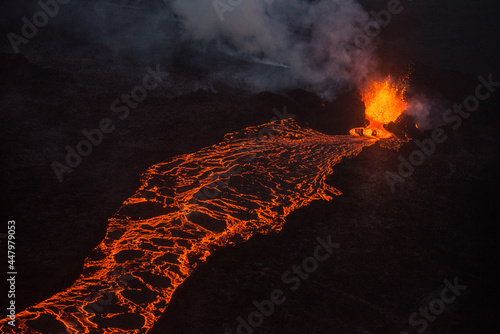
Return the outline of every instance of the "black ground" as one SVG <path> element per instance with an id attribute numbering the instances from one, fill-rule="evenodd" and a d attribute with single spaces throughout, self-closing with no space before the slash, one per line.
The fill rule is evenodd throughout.
<path id="1" fill-rule="evenodd" d="M 375 145 L 365 149 L 356 159 L 338 164 L 329 182 L 345 194 L 329 202 L 316 202 L 291 214 L 281 234 L 255 237 L 243 245 L 218 251 L 179 288 L 163 317 L 154 329 L 155 333 L 236 333 L 238 316 L 245 318 L 255 309 L 251 302 L 265 300 L 275 288 L 287 289 L 280 276 L 294 264 L 300 264 L 318 246 L 317 238 L 330 236 L 340 247 L 295 291 L 286 290 L 286 301 L 254 331 L 260 333 L 398 333 L 403 330 L 413 333 L 407 317 L 440 295 L 445 279 L 467 285 L 467 289 L 436 320 L 429 323 L 425 333 L 498 333 L 500 314 L 498 223 L 499 156 L 498 115 L 500 104 L 498 92 L 456 131 L 446 128 L 449 139 L 392 193 L 383 173 L 397 170 L 399 153 L 406 157 L 416 147 L 410 142 L 397 153 Z M 93 60 L 91 51 L 82 58 L 72 55 L 63 64 L 51 60 L 49 47 L 38 41 L 25 55 L 0 54 L 0 88 L 3 221 L 17 220 L 17 281 L 16 306 L 19 311 L 69 286 L 78 275 L 84 259 L 103 238 L 108 220 L 139 185 L 139 174 L 149 166 L 174 155 L 191 152 L 220 141 L 225 133 L 272 120 L 274 107 L 297 115 L 298 122 L 332 134 L 342 133 L 362 122 L 362 107 L 355 91 L 322 108 L 319 97 L 304 91 L 251 93 L 223 84 L 195 91 L 190 83 L 201 80 L 198 72 L 185 69 L 174 71 L 168 81 L 125 120 L 60 184 L 49 164 L 64 159 L 66 145 L 74 146 L 82 139 L 81 130 L 96 127 L 100 119 L 110 114 L 109 104 L 140 81 L 145 65 L 133 62 L 105 65 Z M 414 3 L 415 11 L 407 11 L 384 36 L 386 41 L 379 51 L 384 71 L 399 70 L 411 60 L 415 65 L 413 86 L 441 97 L 447 103 L 460 102 L 475 91 L 478 75 L 495 74 L 498 81 L 497 46 L 488 43 L 499 34 L 482 5 L 465 5 L 453 12 L 453 5 L 444 2 L 441 17 L 424 3 Z M 432 42 L 424 32 L 437 15 L 444 28 Z M 462 22 L 462 39 L 446 29 L 461 16 L 469 19 Z M 57 42 L 60 36 L 48 27 L 43 38 Z M 382 8 L 382 3 L 364 1 L 367 6 Z M 2 24 L 2 34 L 10 28 Z"/>

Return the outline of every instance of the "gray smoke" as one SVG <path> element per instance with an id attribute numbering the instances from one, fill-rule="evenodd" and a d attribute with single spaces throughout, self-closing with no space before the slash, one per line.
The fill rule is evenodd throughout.
<path id="1" fill-rule="evenodd" d="M 58 28 L 69 36 L 67 41 L 57 40 L 62 50 L 75 49 L 101 59 L 111 56 L 115 62 L 125 58 L 148 63 L 161 61 L 174 71 L 185 66 L 199 68 L 206 81 L 223 80 L 235 85 L 242 84 L 261 90 L 277 90 L 291 88 L 309 89 L 330 97 L 340 90 L 354 86 L 374 68 L 371 45 L 347 54 L 346 49 L 361 32 L 370 17 L 356 0 L 126 0 L 74 0 L 60 9 L 60 13 L 50 22 L 49 28 Z M 24 11 L 15 10 L 29 17 L 39 8 L 30 1 L 18 0 L 29 5 L 24 6 Z M 11 20 L 18 26 L 20 20 L 17 16 Z M 88 45 L 86 50 L 81 44 Z M 13 27 L 14 32 L 20 27 Z"/>
<path id="2" fill-rule="evenodd" d="M 405 113 L 413 117 L 420 130 L 428 130 L 444 124 L 442 115 L 445 110 L 448 103 L 445 99 L 435 96 L 431 98 L 424 95 L 414 95 L 408 103 L 408 106 Z"/>
<path id="3" fill-rule="evenodd" d="M 281 70 L 275 72 L 273 77 L 250 73 L 246 77 L 258 86 L 279 86 L 294 86 L 311 88 L 324 94 L 334 91 L 342 85 L 351 85 L 366 76 L 372 65 L 371 48 L 367 47 L 357 52 L 355 59 L 345 53 L 346 46 L 360 33 L 360 28 L 369 20 L 369 16 L 355 0 L 320 0 L 316 1 L 296 0 L 235 0 L 231 1 L 183 0 L 173 0 L 171 8 L 183 21 L 182 25 L 184 29 L 183 40 L 197 42 L 216 49 L 222 53 L 252 62 L 278 66 Z"/>

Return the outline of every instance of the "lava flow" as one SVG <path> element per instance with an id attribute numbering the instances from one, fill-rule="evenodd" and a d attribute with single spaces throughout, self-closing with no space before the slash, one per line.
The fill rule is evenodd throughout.
<path id="1" fill-rule="evenodd" d="M 191 154 L 182 155 L 151 167 L 143 174 L 141 186 L 110 220 L 106 237 L 86 260 L 82 274 L 72 286 L 48 299 L 17 314 L 15 329 L 6 324 L 7 318 L 0 322 L 3 332 L 38 333 L 48 323 L 59 331 L 70 333 L 144 333 L 149 331 L 166 308 L 175 290 L 190 274 L 199 262 L 205 260 L 216 248 L 246 241 L 254 234 L 280 230 L 290 212 L 315 200 L 329 200 L 342 192 L 324 183 L 334 166 L 344 158 L 357 156 L 365 146 L 372 145 L 380 139 L 361 136 L 328 136 L 310 129 L 302 129 L 292 119 L 247 128 L 225 136 L 224 141 Z M 396 115 L 383 115 L 375 108 L 370 117 L 381 122 L 394 119 Z M 377 96 L 366 95 L 367 101 L 379 101 Z"/>

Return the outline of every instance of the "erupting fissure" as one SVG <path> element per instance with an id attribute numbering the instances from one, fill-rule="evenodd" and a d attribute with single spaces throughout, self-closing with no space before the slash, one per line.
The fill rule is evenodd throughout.
<path id="1" fill-rule="evenodd" d="M 86 260 L 82 274 L 72 286 L 48 299 L 21 312 L 16 315 L 17 328 L 13 329 L 3 319 L 0 325 L 3 332 L 37 333 L 41 320 L 50 318 L 69 333 L 147 333 L 165 310 L 175 290 L 189 275 L 200 261 L 204 261 L 216 248 L 245 241 L 255 234 L 281 230 L 289 212 L 320 199 L 329 200 L 341 192 L 324 183 L 334 166 L 344 158 L 356 156 L 366 146 L 374 144 L 378 139 L 345 135 L 329 136 L 310 129 L 302 129 L 293 120 L 289 119 L 252 127 L 226 135 L 224 141 L 191 154 L 182 155 L 151 167 L 142 175 L 142 185 L 110 220 L 106 237 Z M 382 122 L 395 119 L 396 114 L 382 115 L 379 111 L 391 101 L 382 101 L 370 91 L 364 97 L 368 107 L 371 119 Z M 395 92 L 384 82 L 379 88 L 388 97 Z"/>
<path id="2" fill-rule="evenodd" d="M 382 81 L 376 81 L 370 84 L 362 93 L 362 98 L 365 103 L 366 109 L 365 113 L 368 120 L 371 121 L 383 124 L 387 124 L 396 120 L 406 108 L 407 104 L 404 97 L 407 87 L 407 83 L 404 81 L 394 82 L 391 77 L 389 77 Z"/>
<path id="3" fill-rule="evenodd" d="M 385 80 L 379 81 L 371 81 L 362 91 L 362 99 L 366 106 L 365 116 L 369 124 L 366 128 L 356 128 L 351 130 L 350 134 L 355 135 L 382 138 L 388 138 L 393 135 L 385 129 L 384 125 L 397 120 L 400 115 L 404 112 L 407 107 L 407 103 L 404 96 L 408 85 L 408 79 L 406 78 L 395 81 L 389 75 Z"/>

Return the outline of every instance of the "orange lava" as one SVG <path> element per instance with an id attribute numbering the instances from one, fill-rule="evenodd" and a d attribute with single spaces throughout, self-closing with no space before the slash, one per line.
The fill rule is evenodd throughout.
<path id="1" fill-rule="evenodd" d="M 362 92 L 362 100 L 364 101 L 366 108 L 366 118 L 371 122 L 386 124 L 395 121 L 403 112 L 408 107 L 404 97 L 407 87 L 407 82 L 402 80 L 395 82 L 389 77 L 382 81 L 375 81 L 369 84 Z"/>
<path id="2" fill-rule="evenodd" d="M 151 167 L 143 174 L 140 188 L 109 221 L 106 237 L 86 260 L 81 275 L 72 286 L 48 299 L 21 312 L 16 315 L 17 328 L 13 329 L 5 323 L 7 319 L 0 320 L 0 331 L 8 333 L 38 333 L 34 330 L 50 320 L 68 333 L 147 333 L 165 310 L 175 290 L 190 274 L 200 262 L 204 261 L 217 248 L 246 241 L 254 234 L 280 230 L 288 214 L 314 200 L 329 200 L 342 193 L 324 182 L 334 166 L 344 158 L 357 156 L 363 148 L 377 142 L 371 138 L 347 136 L 328 136 L 309 129 L 301 129 L 293 120 L 277 121 L 226 135 L 223 142 L 186 155 L 180 155 Z M 394 92 L 384 84 L 381 89 Z"/>

